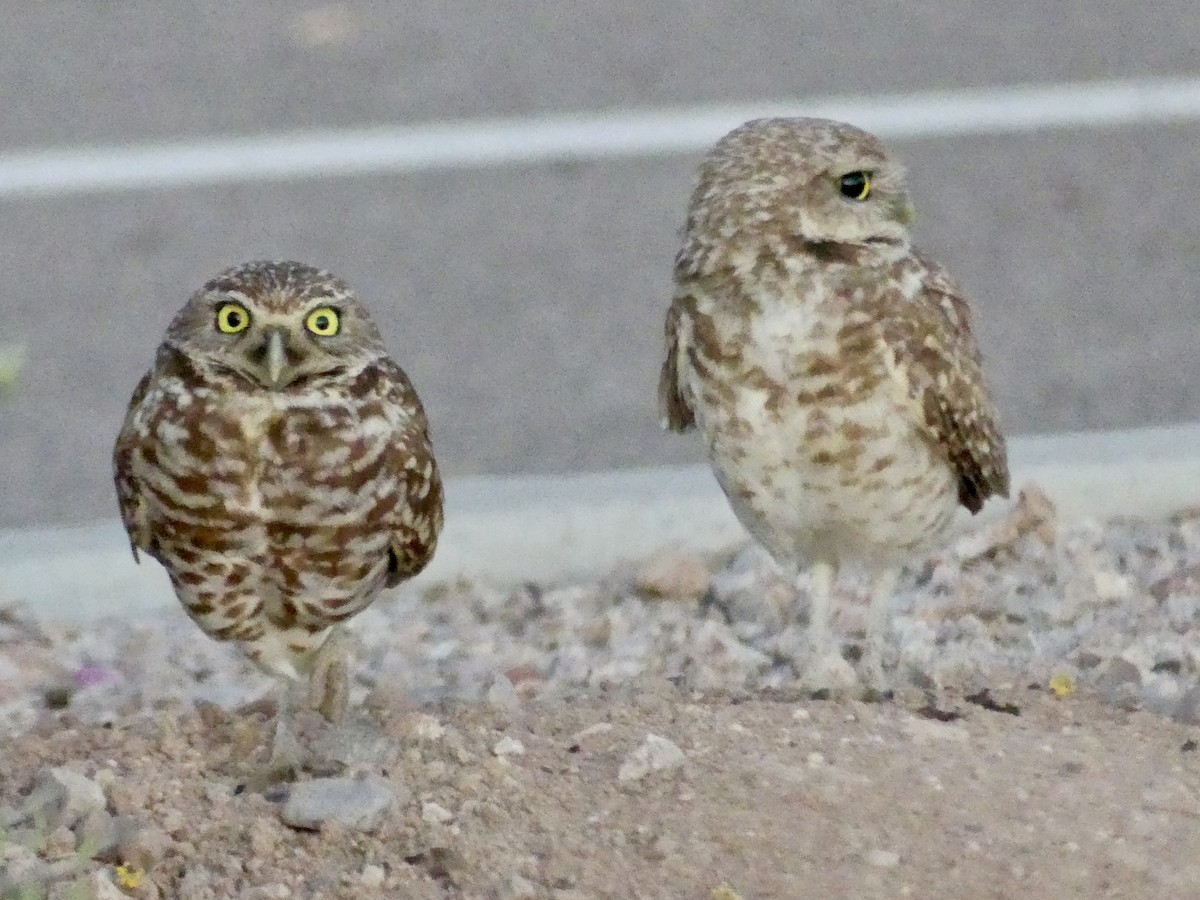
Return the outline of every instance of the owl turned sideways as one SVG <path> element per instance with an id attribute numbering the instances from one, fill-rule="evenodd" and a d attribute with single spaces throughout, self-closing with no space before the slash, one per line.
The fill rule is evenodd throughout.
<path id="1" fill-rule="evenodd" d="M 442 488 L 423 408 L 407 376 L 387 354 L 377 328 L 348 286 L 330 273 L 294 262 L 252 262 L 221 273 L 192 296 L 170 324 L 152 365 L 135 390 L 113 452 L 116 491 L 135 559 L 143 552 L 162 563 L 187 614 L 214 640 L 236 642 L 259 667 L 291 684 L 308 680 L 308 701 L 333 722 L 344 716 L 348 694 L 347 664 L 338 626 L 368 606 L 383 589 L 421 572 L 433 555 L 442 523 Z M 287 762 L 296 746 L 285 726 L 286 702 L 278 718 L 272 761 Z"/>
<path id="2" fill-rule="evenodd" d="M 813 691 L 850 689 L 856 680 L 831 635 L 831 590 L 840 565 L 858 566 L 873 577 L 859 685 L 869 694 L 887 689 L 883 663 L 888 624 L 887 611 L 900 567 L 939 546 L 960 504 L 975 514 L 990 496 L 1008 496 L 1009 480 L 1005 445 L 983 377 L 966 299 L 943 268 L 911 247 L 908 226 L 913 216 L 903 169 L 871 134 L 828 119 L 778 118 L 750 121 L 722 138 L 702 162 L 674 271 L 675 293 L 666 318 L 666 356 L 658 389 L 666 427 L 679 431 L 698 428 L 721 486 L 739 520 L 780 566 L 798 578 L 803 566 L 811 572 L 808 654 L 801 667 L 801 685 Z"/>

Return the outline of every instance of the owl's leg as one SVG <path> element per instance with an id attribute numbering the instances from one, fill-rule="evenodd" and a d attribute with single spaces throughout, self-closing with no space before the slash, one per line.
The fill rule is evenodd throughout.
<path id="1" fill-rule="evenodd" d="M 889 624 L 889 606 L 893 597 L 899 573 L 894 567 L 877 574 L 872 583 L 865 635 L 865 646 L 860 670 L 863 687 L 867 692 L 878 695 L 886 694 L 888 685 L 883 668 L 883 656 Z"/>
<path id="2" fill-rule="evenodd" d="M 259 778 L 264 788 L 272 783 L 282 780 L 292 780 L 301 772 L 308 755 L 294 732 L 297 684 L 289 678 L 280 678 L 281 698 L 277 709 L 275 725 L 270 754 L 265 767 Z"/>
<path id="3" fill-rule="evenodd" d="M 842 656 L 832 634 L 832 596 L 836 567 L 831 561 L 821 560 L 813 564 L 810 571 L 811 580 L 810 609 L 808 633 L 809 652 L 806 666 L 800 680 L 801 690 L 815 694 L 829 694 L 842 692 L 854 683 L 854 671 Z"/>
<path id="4" fill-rule="evenodd" d="M 315 655 L 310 672 L 308 688 L 308 701 L 311 708 L 316 709 L 330 724 L 339 725 L 344 724 L 349 702 L 349 669 L 350 641 L 341 626 L 335 626 Z"/>

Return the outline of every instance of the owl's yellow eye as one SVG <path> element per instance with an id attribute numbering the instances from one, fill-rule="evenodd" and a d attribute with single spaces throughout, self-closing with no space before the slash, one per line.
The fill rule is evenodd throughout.
<path id="1" fill-rule="evenodd" d="M 336 335 L 340 328 L 340 318 L 337 310 L 330 307 L 320 307 L 309 314 L 306 320 L 306 328 L 312 333 L 318 336 L 325 337 Z"/>
<path id="2" fill-rule="evenodd" d="M 231 302 L 222 305 L 217 311 L 216 324 L 219 331 L 225 334 L 237 334 L 250 326 L 251 318 L 248 310 L 239 303 Z"/>
<path id="3" fill-rule="evenodd" d="M 872 173 L 865 171 L 855 171 L 846 174 L 841 177 L 839 184 L 841 194 L 846 198 L 857 201 L 864 201 L 869 197 L 872 189 Z"/>

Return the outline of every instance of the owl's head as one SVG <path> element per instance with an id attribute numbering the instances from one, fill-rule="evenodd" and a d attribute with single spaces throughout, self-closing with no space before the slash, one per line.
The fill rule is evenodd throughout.
<path id="1" fill-rule="evenodd" d="M 750 249 L 772 239 L 818 245 L 906 244 L 913 214 L 903 167 L 889 156 L 877 138 L 861 129 L 836 121 L 808 118 L 771 118 L 749 121 L 720 139 L 704 160 L 690 205 L 683 256 L 691 249 L 699 256 L 711 256 L 713 247 Z"/>
<path id="2" fill-rule="evenodd" d="M 186 353 L 192 360 L 224 374 L 234 374 L 264 389 L 281 390 L 294 384 L 356 368 L 386 353 L 376 326 L 346 284 L 328 272 L 295 262 L 256 261 L 234 267 L 213 278 L 191 297 L 167 329 L 166 343 Z"/>

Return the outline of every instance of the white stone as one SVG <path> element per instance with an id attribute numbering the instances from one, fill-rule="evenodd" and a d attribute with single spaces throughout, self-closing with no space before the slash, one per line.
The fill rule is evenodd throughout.
<path id="1" fill-rule="evenodd" d="M 869 865 L 881 868 L 893 868 L 898 865 L 900 859 L 899 854 L 893 851 L 876 848 L 868 852 L 866 859 Z"/>
<path id="2" fill-rule="evenodd" d="M 622 782 L 637 781 L 656 771 L 668 771 L 681 767 L 686 761 L 686 755 L 675 743 L 658 735 L 648 734 L 642 744 L 628 755 L 618 771 L 618 780 Z"/>
<path id="3" fill-rule="evenodd" d="M 317 779 L 296 784 L 281 812 L 281 818 L 287 825 L 301 829 L 318 830 L 323 822 L 336 821 L 354 830 L 369 831 L 378 826 L 387 810 L 396 800 L 395 792 L 387 782 L 376 776 L 366 776 L 360 778 L 342 777 Z"/>
<path id="4" fill-rule="evenodd" d="M 422 806 L 422 811 L 421 816 L 423 821 L 432 824 L 444 824 L 452 821 L 454 817 L 453 813 L 441 805 L 435 802 L 425 802 Z"/>
<path id="5" fill-rule="evenodd" d="M 360 874 L 360 882 L 364 887 L 373 889 L 381 887 L 385 880 L 386 873 L 382 866 L 374 864 L 367 864 L 363 868 Z"/>
<path id="6" fill-rule="evenodd" d="M 511 737 L 506 735 L 499 740 L 492 749 L 493 754 L 499 757 L 515 755 L 523 755 L 525 752 L 525 747 L 521 742 Z"/>

